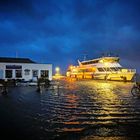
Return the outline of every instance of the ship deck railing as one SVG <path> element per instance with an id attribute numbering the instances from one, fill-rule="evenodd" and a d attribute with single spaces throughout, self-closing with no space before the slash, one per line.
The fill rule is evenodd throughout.
<path id="1" fill-rule="evenodd" d="M 104 71 L 100 71 L 100 73 L 136 73 L 136 69 L 119 69 L 115 71 L 111 70 L 112 69 L 106 70 L 104 68 Z"/>
<path id="2" fill-rule="evenodd" d="M 124 72 L 125 74 L 125 72 L 130 73 L 135 73 L 136 71 L 136 69 L 121 69 L 120 72 Z"/>

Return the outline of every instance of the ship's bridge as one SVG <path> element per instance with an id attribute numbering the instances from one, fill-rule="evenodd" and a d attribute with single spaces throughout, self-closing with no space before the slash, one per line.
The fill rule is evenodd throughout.
<path id="1" fill-rule="evenodd" d="M 101 57 L 101 58 L 89 60 L 87 61 L 82 61 L 81 64 L 84 65 L 88 65 L 102 63 L 102 64 L 107 63 L 118 63 L 119 61 L 119 57 Z"/>
<path id="2" fill-rule="evenodd" d="M 92 65 L 98 68 L 99 67 L 123 67 L 118 63 L 112 63 L 104 62 L 106 63 L 100 63 L 94 64 Z"/>

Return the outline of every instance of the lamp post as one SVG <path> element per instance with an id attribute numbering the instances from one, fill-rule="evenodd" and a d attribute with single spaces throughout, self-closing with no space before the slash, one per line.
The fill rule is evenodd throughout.
<path id="1" fill-rule="evenodd" d="M 56 75 L 60 75 L 60 68 L 58 67 L 55 68 L 56 74 Z"/>

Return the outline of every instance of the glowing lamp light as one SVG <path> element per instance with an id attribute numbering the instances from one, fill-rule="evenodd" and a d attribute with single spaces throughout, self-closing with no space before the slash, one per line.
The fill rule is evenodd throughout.
<path id="1" fill-rule="evenodd" d="M 58 67 L 56 67 L 55 70 L 58 74 L 60 70 L 60 68 Z"/>
<path id="2" fill-rule="evenodd" d="M 60 67 L 55 67 L 55 75 L 52 77 L 57 80 L 58 80 L 64 77 L 65 76 L 62 76 L 60 71 Z M 69 74 L 68 72 L 67 75 Z"/>
<path id="3" fill-rule="evenodd" d="M 58 67 L 55 68 L 56 74 L 55 73 L 56 76 L 60 75 L 60 68 Z"/>

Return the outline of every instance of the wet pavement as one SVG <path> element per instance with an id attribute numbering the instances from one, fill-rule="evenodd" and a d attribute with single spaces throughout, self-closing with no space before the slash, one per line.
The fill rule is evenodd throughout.
<path id="1" fill-rule="evenodd" d="M 51 140 L 55 139 L 76 140 L 118 140 L 135 139 L 139 139 L 140 135 L 140 98 L 133 97 L 130 92 L 133 85 L 133 83 L 129 83 L 106 81 L 67 81 L 59 83 L 59 88 L 58 86 L 52 87 L 49 89 L 42 89 L 41 93 L 36 92 L 36 87 L 26 87 L 28 86 L 11 88 L 10 87 L 8 95 L 4 95 L 0 94 L 0 134 L 6 138 L 10 136 L 11 138 L 26 139 L 30 139 Z"/>

